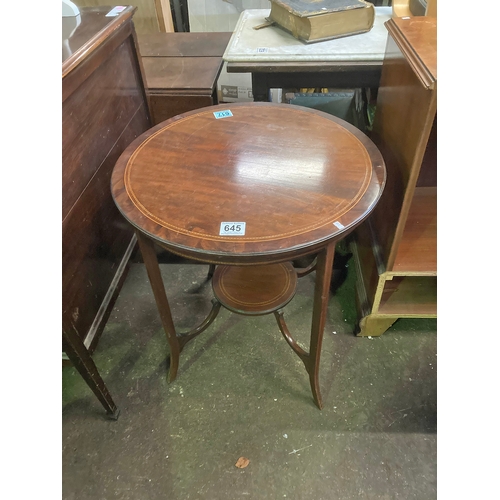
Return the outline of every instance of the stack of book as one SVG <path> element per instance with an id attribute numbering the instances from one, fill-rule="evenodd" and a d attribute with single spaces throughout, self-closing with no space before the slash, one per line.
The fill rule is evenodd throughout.
<path id="1" fill-rule="evenodd" d="M 375 16 L 374 5 L 364 0 L 271 0 L 271 10 L 268 21 L 291 33 L 294 37 L 307 43 L 317 42 L 367 32 L 373 27 Z"/>

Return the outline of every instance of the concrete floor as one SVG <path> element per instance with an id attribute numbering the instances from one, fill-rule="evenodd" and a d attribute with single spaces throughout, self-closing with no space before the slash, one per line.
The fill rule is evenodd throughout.
<path id="1" fill-rule="evenodd" d="M 186 346 L 182 354 L 178 377 L 172 384 L 167 384 L 167 345 L 143 264 L 134 262 L 93 357 L 122 413 L 118 421 L 108 421 L 100 404 L 73 367 L 63 368 L 63 496 L 64 500 L 253 499 L 341 500 L 356 499 L 434 499 L 436 495 L 436 319 L 399 319 L 383 336 L 373 339 L 354 337 L 354 266 L 348 267 L 348 277 L 331 298 L 323 345 L 320 380 L 324 404 L 322 412 L 314 405 L 303 364 L 284 341 L 272 316 L 249 318 L 223 310 L 210 328 Z M 176 323 L 181 330 L 188 330 L 209 311 L 210 285 L 204 282 L 208 266 L 163 263 L 162 268 Z M 298 341 L 307 347 L 314 273 L 299 280 L 297 295 L 285 309 L 287 324 Z M 234 466 L 241 456 L 250 461 L 244 469 Z"/>

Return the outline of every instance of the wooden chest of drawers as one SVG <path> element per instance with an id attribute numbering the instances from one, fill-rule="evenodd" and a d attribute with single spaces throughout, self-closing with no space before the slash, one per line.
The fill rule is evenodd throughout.
<path id="1" fill-rule="evenodd" d="M 217 81 L 223 66 L 222 56 L 232 33 L 213 33 L 162 33 L 138 36 L 140 54 L 145 74 L 147 91 L 152 117 L 153 125 L 179 114 L 202 107 L 218 104 L 217 91 Z"/>

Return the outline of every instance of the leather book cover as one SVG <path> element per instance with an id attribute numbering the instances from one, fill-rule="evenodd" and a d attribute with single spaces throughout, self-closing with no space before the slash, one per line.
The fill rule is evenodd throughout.
<path id="1" fill-rule="evenodd" d="M 365 8 L 367 3 L 362 0 L 269 0 L 284 8 L 294 15 L 300 17 L 307 17 L 341 11 L 350 9 Z"/>

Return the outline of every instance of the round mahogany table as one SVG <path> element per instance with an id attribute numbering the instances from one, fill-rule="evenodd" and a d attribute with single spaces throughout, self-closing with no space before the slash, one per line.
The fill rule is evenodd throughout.
<path id="1" fill-rule="evenodd" d="M 313 397 L 318 407 L 323 407 L 319 387 L 319 361 L 326 316 L 335 245 L 367 217 L 378 202 L 385 184 L 386 173 L 383 158 L 371 140 L 352 125 L 331 115 L 316 110 L 293 105 L 255 102 L 212 106 L 179 115 L 159 124 L 138 137 L 121 155 L 112 173 L 112 194 L 119 211 L 134 226 L 170 348 L 169 381 L 175 380 L 178 368 L 180 352 L 186 343 L 208 327 L 222 306 L 242 315 L 274 314 L 284 338 L 303 362 L 308 373 Z M 156 256 L 155 244 L 176 254 L 210 264 L 214 296 L 212 310 L 206 319 L 189 333 L 178 333 L 175 328 Z M 282 308 L 293 298 L 297 278 L 316 271 L 314 300 L 309 351 L 302 349 L 294 340 L 285 323 Z M 305 269 L 294 269 L 291 262 L 302 256 L 317 255 L 312 265 Z"/>

